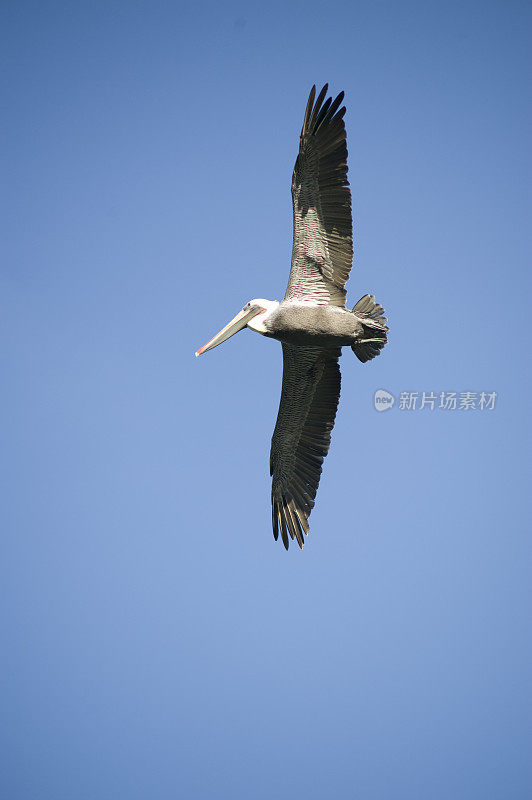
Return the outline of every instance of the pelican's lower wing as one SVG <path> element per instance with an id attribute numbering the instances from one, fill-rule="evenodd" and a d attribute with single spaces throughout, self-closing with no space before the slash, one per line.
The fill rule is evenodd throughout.
<path id="1" fill-rule="evenodd" d="M 288 535 L 303 548 L 304 537 L 309 531 L 308 518 L 313 507 L 322 469 L 322 463 L 329 449 L 340 393 L 341 378 L 338 360 L 341 350 L 309 347 L 299 347 L 283 343 L 283 375 L 281 399 L 276 425 L 272 439 L 270 462 L 270 470 L 272 477 L 272 508 L 274 537 L 278 539 L 279 531 L 286 550 L 289 545 Z"/>

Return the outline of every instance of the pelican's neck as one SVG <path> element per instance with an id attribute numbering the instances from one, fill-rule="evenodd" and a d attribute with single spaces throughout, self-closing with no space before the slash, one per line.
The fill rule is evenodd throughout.
<path id="1" fill-rule="evenodd" d="M 268 332 L 268 326 L 265 324 L 269 317 L 276 311 L 280 304 L 278 301 L 261 300 L 261 305 L 265 306 L 265 310 L 261 312 L 248 321 L 247 327 L 255 331 L 264 335 Z"/>

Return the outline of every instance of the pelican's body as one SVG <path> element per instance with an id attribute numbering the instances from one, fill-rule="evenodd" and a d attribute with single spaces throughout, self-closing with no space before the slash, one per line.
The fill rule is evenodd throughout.
<path id="1" fill-rule="evenodd" d="M 313 305 L 307 302 L 283 301 L 274 309 L 262 319 L 258 318 L 262 324 L 260 330 L 256 328 L 257 332 L 290 344 L 326 347 L 338 347 L 355 345 L 364 335 L 364 326 L 362 321 L 355 313 L 344 308 Z M 253 321 L 247 326 L 253 329 Z"/>
<path id="2" fill-rule="evenodd" d="M 198 351 L 197 355 L 215 347 L 246 326 L 262 335 L 282 341 L 283 351 L 283 378 L 280 407 L 272 441 L 270 464 L 272 479 L 272 519 L 275 539 L 280 535 L 287 550 L 290 537 L 303 547 L 304 535 L 309 533 L 308 518 L 313 507 L 324 458 L 328 451 L 340 393 L 340 371 L 338 361 L 343 346 L 350 346 L 359 360 L 365 362 L 377 356 L 386 343 L 388 329 L 382 308 L 371 295 L 364 295 L 351 311 L 345 307 L 345 288 L 352 262 L 351 198 L 347 176 L 347 151 L 342 102 L 343 94 L 326 100 L 327 84 L 315 101 L 315 86 L 311 91 L 306 109 L 292 184 L 294 235 L 291 273 L 283 302 L 258 299 L 250 301 L 236 317 Z"/>

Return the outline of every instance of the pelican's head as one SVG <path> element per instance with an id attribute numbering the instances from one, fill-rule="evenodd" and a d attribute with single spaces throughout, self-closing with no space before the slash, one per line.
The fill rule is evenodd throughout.
<path id="1" fill-rule="evenodd" d="M 250 300 L 244 307 L 222 330 L 195 353 L 198 356 L 224 342 L 234 334 L 246 326 L 257 332 L 264 334 L 267 330 L 264 324 L 264 320 L 280 305 L 277 301 L 271 301 L 259 298 Z"/>

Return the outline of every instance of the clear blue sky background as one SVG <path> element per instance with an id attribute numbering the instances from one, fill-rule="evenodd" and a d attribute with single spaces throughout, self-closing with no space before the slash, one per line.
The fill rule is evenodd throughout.
<path id="1" fill-rule="evenodd" d="M 530 362 L 530 4 L 522 2 L 146 2 L 3 3 L 3 247 L 1 288 L 2 392 L 2 704 L 0 793 L 6 800 L 279 798 L 383 800 L 528 800 L 532 795 L 530 474 L 526 456 L 532 386 L 525 372 Z M 290 180 L 308 90 L 328 80 L 335 92 L 345 89 L 356 248 L 348 300 L 373 290 L 389 312 L 391 340 L 380 359 L 363 366 L 346 350 L 341 404 L 305 551 L 275 544 L 270 528 L 268 454 L 281 389 L 281 346 L 247 331 L 197 361 L 193 353 L 252 297 L 282 298 L 292 250 Z M 372 397 L 378 387 L 392 391 L 497 391 L 494 411 L 374 411 Z"/>

